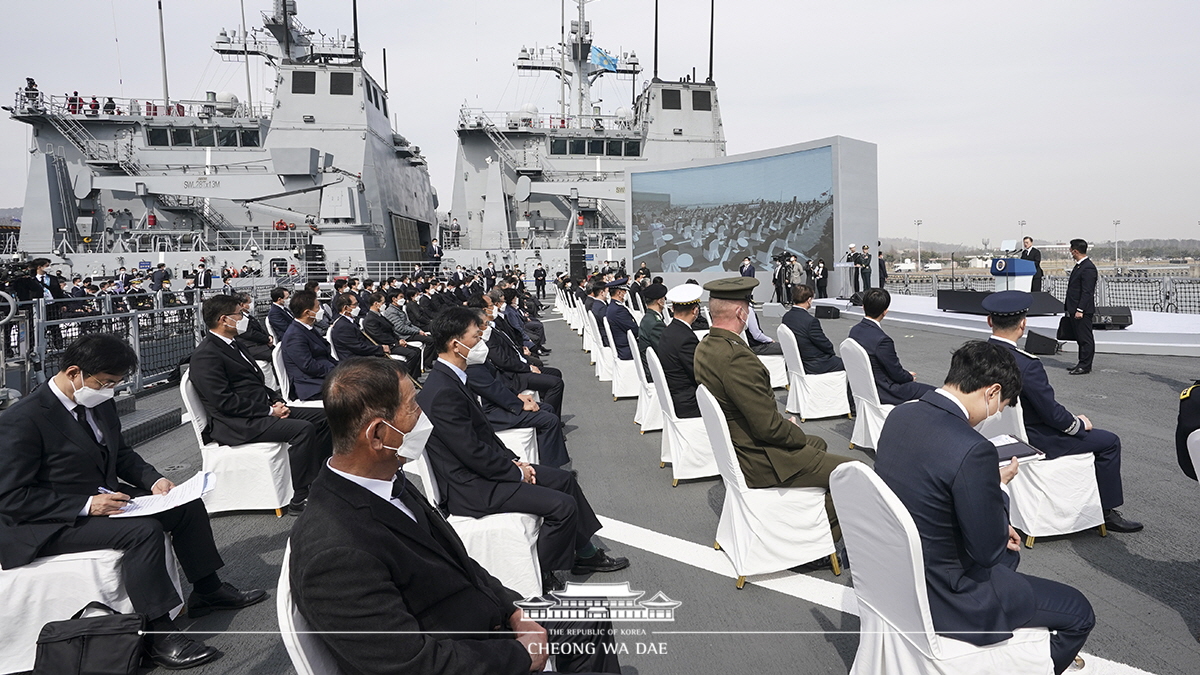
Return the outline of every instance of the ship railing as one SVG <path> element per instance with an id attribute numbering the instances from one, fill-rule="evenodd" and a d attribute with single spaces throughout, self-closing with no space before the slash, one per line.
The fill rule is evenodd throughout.
<path id="1" fill-rule="evenodd" d="M 562 115 L 558 113 L 534 113 L 523 111 L 489 111 L 479 108 L 460 108 L 459 128 L 483 128 L 489 124 L 501 131 L 516 131 L 527 129 L 575 131 L 584 130 L 590 131 L 612 129 L 634 131 L 638 128 L 635 121 L 630 115 L 622 116 L 607 114 L 592 114 L 579 116 L 572 114 Z"/>
<path id="2" fill-rule="evenodd" d="M 235 104 L 224 104 L 216 101 L 179 99 L 168 101 L 164 99 L 142 99 L 123 97 L 95 96 L 96 103 L 93 108 L 92 96 L 48 95 L 38 90 L 32 98 L 25 90 L 17 90 L 14 110 L 24 113 L 47 114 L 83 118 L 104 118 L 126 116 L 151 117 L 198 117 L 269 118 L 272 108 L 270 104 L 263 103 L 252 106 L 240 101 Z M 106 108 L 110 99 L 113 105 Z"/>
<path id="3" fill-rule="evenodd" d="M 405 274 L 412 275 L 423 269 L 427 271 L 433 267 L 433 261 L 367 261 L 365 269 L 361 270 L 362 276 L 377 281 L 384 281 L 390 277 L 398 278 Z"/>

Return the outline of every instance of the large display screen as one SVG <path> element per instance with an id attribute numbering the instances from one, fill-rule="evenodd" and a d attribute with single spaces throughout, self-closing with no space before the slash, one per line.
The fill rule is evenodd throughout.
<path id="1" fill-rule="evenodd" d="M 833 262 L 833 187 L 832 148 L 828 146 L 771 156 L 707 166 L 632 173 L 630 179 L 633 252 L 635 269 L 644 261 L 650 269 L 666 272 L 737 272 L 744 257 L 749 257 L 759 270 L 770 269 L 773 260 L 782 253 L 795 253 L 801 261 L 821 258 L 831 267 Z"/>

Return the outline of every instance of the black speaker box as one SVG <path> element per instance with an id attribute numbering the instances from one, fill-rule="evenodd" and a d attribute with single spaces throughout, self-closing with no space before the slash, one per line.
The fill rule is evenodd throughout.
<path id="1" fill-rule="evenodd" d="M 840 318 L 840 310 L 836 307 L 824 305 L 814 305 L 815 317 L 819 319 L 836 319 Z"/>
<path id="2" fill-rule="evenodd" d="M 569 256 L 569 272 L 571 277 L 575 279 L 581 279 L 587 276 L 586 251 L 586 246 L 583 244 L 571 244 Z"/>
<path id="3" fill-rule="evenodd" d="M 851 297 L 849 301 L 852 305 L 857 306 L 863 306 L 862 293 L 860 292 L 855 292 Z"/>
<path id="4" fill-rule="evenodd" d="M 1059 344 L 1056 339 L 1033 332 L 1029 332 L 1026 337 L 1025 351 L 1035 355 L 1046 355 L 1051 356 L 1056 354 L 1058 350 Z"/>
<path id="5" fill-rule="evenodd" d="M 1093 319 L 1093 325 L 1094 329 L 1121 329 L 1133 324 L 1131 309 L 1128 307 L 1113 307 L 1097 307 Z"/>

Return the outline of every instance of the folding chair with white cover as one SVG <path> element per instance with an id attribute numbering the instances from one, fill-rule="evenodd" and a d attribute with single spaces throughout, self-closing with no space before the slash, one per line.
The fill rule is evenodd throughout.
<path id="1" fill-rule="evenodd" d="M 820 374 L 806 374 L 794 334 L 788 326 L 780 325 L 777 332 L 777 338 L 781 345 L 789 376 L 789 393 L 785 408 L 787 412 L 801 415 L 801 421 L 845 415 L 850 416 L 850 407 L 847 395 L 847 374 L 843 371 Z"/>
<path id="2" fill-rule="evenodd" d="M 662 408 L 658 400 L 657 390 L 647 379 L 641 357 L 635 357 L 634 362 L 641 390 L 635 411 L 634 422 L 642 427 L 639 433 L 662 430 L 664 426 Z M 636 344 L 630 331 L 631 345 Z"/>
<path id="3" fill-rule="evenodd" d="M 1007 641 L 981 647 L 935 634 L 930 614 L 921 541 L 912 517 L 897 496 L 866 464 L 850 461 L 837 467 L 831 475 L 831 488 L 849 557 L 854 561 L 853 585 L 859 610 L 860 642 L 850 675 L 870 675 L 898 673 L 905 675 L 1012 675 L 1050 675 L 1053 671 L 1049 642 L 1050 632 L 1043 628 L 1017 629 Z"/>
<path id="4" fill-rule="evenodd" d="M 512 428 L 504 430 L 496 430 L 496 435 L 504 444 L 508 448 L 520 457 L 522 461 L 532 464 L 539 464 L 539 447 L 537 441 L 536 429 L 530 428 Z"/>
<path id="5" fill-rule="evenodd" d="M 38 635 L 46 622 L 67 620 L 89 602 L 99 601 L 119 612 L 132 612 L 133 608 L 122 579 L 121 564 L 124 552 L 112 548 L 41 557 L 24 566 L 0 571 L 0 673 L 32 671 L 35 661 Z M 165 539 L 168 572 L 179 596 L 184 598 L 169 534 Z M 171 617 L 177 616 L 182 608 L 182 603 L 170 612 Z"/>
<path id="6" fill-rule="evenodd" d="M 617 354 L 613 337 L 615 333 L 612 328 L 611 323 L 605 318 L 604 323 L 604 329 L 609 338 L 609 343 L 614 346 L 611 350 L 613 362 L 612 379 L 612 393 L 614 402 L 621 398 L 639 397 L 641 389 L 634 363 L 638 355 L 636 338 L 629 342 L 629 349 L 635 358 L 627 361 L 620 359 Z M 632 335 L 632 331 L 627 331 L 627 338 Z"/>
<path id="7" fill-rule="evenodd" d="M 581 314 L 581 319 L 578 323 L 583 342 L 582 347 L 584 351 L 590 353 L 590 364 L 596 364 L 598 356 L 597 342 L 592 330 L 589 330 L 588 321 L 591 317 L 583 317 Z M 594 325 L 594 319 L 591 323 Z"/>
<path id="8" fill-rule="evenodd" d="M 337 353 L 336 347 L 332 338 L 332 330 L 328 330 L 326 333 L 325 338 L 328 343 L 330 347 L 331 352 L 331 356 L 335 361 L 340 360 Z"/>
<path id="9" fill-rule="evenodd" d="M 208 415 L 194 387 L 190 382 L 190 372 L 186 372 L 181 380 L 180 387 L 185 408 L 200 446 L 203 470 L 215 474 L 216 487 L 202 498 L 209 513 L 239 510 L 273 510 L 281 517 L 283 506 L 287 505 L 293 496 L 288 444 L 283 442 L 263 442 L 230 446 L 204 442 L 202 434 L 209 421 Z"/>
<path id="10" fill-rule="evenodd" d="M 595 374 L 598 379 L 605 382 L 612 380 L 613 365 L 612 361 L 616 356 L 611 346 L 603 346 L 600 330 L 593 316 L 588 316 L 586 322 L 586 330 L 591 333 L 593 348 L 591 352 L 592 359 L 595 366 Z"/>
<path id="11" fill-rule="evenodd" d="M 767 369 L 770 377 L 770 384 L 773 389 L 785 388 L 789 382 L 787 366 L 785 358 L 780 355 L 759 355 L 758 358 Z"/>
<path id="12" fill-rule="evenodd" d="M 825 505 L 825 489 L 819 488 L 748 488 L 730 437 L 727 420 L 719 404 L 705 386 L 699 385 L 697 399 L 725 489 L 725 496 L 716 535 L 715 548 L 724 551 L 738 575 L 737 589 L 743 588 L 747 576 L 778 572 L 829 556 L 835 575 L 841 573 Z"/>
<path id="13" fill-rule="evenodd" d="M 848 338 L 840 344 L 841 356 L 855 401 L 855 423 L 849 448 L 876 448 L 879 436 L 888 415 L 895 406 L 881 404 L 868 353 L 852 338 Z"/>
<path id="14" fill-rule="evenodd" d="M 462 540 L 469 555 L 485 569 L 509 588 L 527 598 L 542 595 L 540 566 L 537 555 L 537 541 L 542 519 L 531 514 L 519 513 L 500 513 L 477 518 L 452 515 L 446 519 Z M 435 506 L 440 500 L 440 492 L 427 455 L 423 454 L 419 459 L 407 461 L 404 465 L 404 470 L 420 479 L 426 497 Z"/>
<path id="15" fill-rule="evenodd" d="M 290 565 L 290 538 L 286 544 L 276 594 L 277 616 L 281 637 L 287 652 L 298 675 L 342 675 L 334 657 L 319 636 L 311 633 L 312 628 L 299 611 L 291 596 L 289 575 Z"/>
<path id="16" fill-rule="evenodd" d="M 661 444 L 660 468 L 667 462 L 671 462 L 673 477 L 672 487 L 676 487 L 679 480 L 711 477 L 720 475 L 707 428 L 702 418 L 679 418 L 676 414 L 661 362 L 652 348 L 647 353 L 647 359 L 664 422 L 664 432 Z"/>
<path id="17" fill-rule="evenodd" d="M 309 401 L 296 399 L 292 399 L 291 383 L 284 364 L 282 350 L 282 345 L 277 345 L 272 352 L 272 363 L 278 375 L 279 390 L 282 396 L 287 399 L 285 404 L 289 407 L 298 407 L 323 408 L 323 401 Z"/>
<path id="18" fill-rule="evenodd" d="M 276 373 L 276 370 L 271 362 L 260 360 L 255 360 L 256 364 L 264 374 L 264 383 L 268 388 L 273 390 L 279 388 L 275 373 Z"/>
<path id="19" fill-rule="evenodd" d="M 1194 467 L 1200 467 L 1200 428 L 1189 434 L 1186 442 L 1186 446 Z"/>

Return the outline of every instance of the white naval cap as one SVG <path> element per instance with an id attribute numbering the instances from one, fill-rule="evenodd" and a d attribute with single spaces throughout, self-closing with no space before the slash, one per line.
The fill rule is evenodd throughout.
<path id="1" fill-rule="evenodd" d="M 672 288 L 667 293 L 666 298 L 668 302 L 679 305 L 695 303 L 698 303 L 704 292 L 702 287 L 696 284 L 688 284 L 686 283 Z"/>

